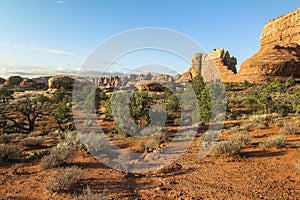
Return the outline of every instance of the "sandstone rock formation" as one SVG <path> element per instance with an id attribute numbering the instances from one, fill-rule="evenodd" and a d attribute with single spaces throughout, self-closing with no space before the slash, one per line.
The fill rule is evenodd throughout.
<path id="1" fill-rule="evenodd" d="M 19 76 L 12 76 L 8 78 L 4 84 L 8 86 L 15 86 L 20 84 L 23 80 L 24 79 Z"/>
<path id="2" fill-rule="evenodd" d="M 209 54 L 205 54 L 199 53 L 195 54 L 192 60 L 192 65 L 190 69 L 182 75 L 181 79 L 184 81 L 184 79 L 191 80 L 195 77 L 201 75 L 202 75 L 205 81 L 208 81 L 220 78 L 225 82 L 230 81 L 234 78 L 233 77 L 236 73 L 236 67 L 237 61 L 235 57 L 231 57 L 228 51 L 227 51 L 223 49 L 215 49 Z"/>
<path id="3" fill-rule="evenodd" d="M 157 81 L 162 81 L 173 82 L 174 80 L 174 78 L 172 76 L 164 74 L 159 74 L 157 75 L 151 78 L 153 79 L 150 80 Z"/>
<path id="4" fill-rule="evenodd" d="M 6 79 L 0 77 L 0 85 L 4 84 L 6 80 Z"/>
<path id="5" fill-rule="evenodd" d="M 48 81 L 48 85 L 49 89 L 59 89 L 60 87 L 64 87 L 64 88 L 69 90 L 73 89 L 73 87 L 75 79 L 71 77 L 67 76 L 57 76 L 50 78 Z"/>
<path id="6" fill-rule="evenodd" d="M 259 52 L 252 57 L 245 61 L 241 66 L 241 68 L 238 74 L 238 78 L 242 81 L 247 80 L 251 82 L 258 82 L 267 80 L 279 76 L 287 77 L 289 76 L 300 77 L 300 8 L 296 10 L 280 17 L 279 18 L 270 20 L 265 26 L 261 35 L 260 42 L 261 40 L 261 46 Z"/>
<path id="7" fill-rule="evenodd" d="M 158 82 L 154 81 L 144 80 L 143 81 L 139 81 L 135 86 L 138 90 L 143 91 L 151 91 L 160 92 L 165 90 L 166 88 L 163 83 Z"/>
<path id="8" fill-rule="evenodd" d="M 29 79 L 28 80 L 24 80 L 20 83 L 20 87 L 27 88 L 33 88 L 31 89 L 41 88 L 46 86 L 45 84 L 36 82 L 35 80 Z"/>

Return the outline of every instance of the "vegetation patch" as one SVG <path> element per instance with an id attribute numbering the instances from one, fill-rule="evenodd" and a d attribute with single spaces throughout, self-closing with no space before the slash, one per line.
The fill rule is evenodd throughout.
<path id="1" fill-rule="evenodd" d="M 275 136 L 268 138 L 268 140 L 259 144 L 260 145 L 258 146 L 264 150 L 272 148 L 282 148 L 286 147 L 286 138 L 284 136 L 280 135 L 276 136 Z"/>
<path id="2" fill-rule="evenodd" d="M 67 145 L 63 144 L 60 144 L 58 145 L 52 149 L 49 155 L 43 157 L 43 158 L 41 161 L 41 165 L 42 169 L 46 169 L 58 167 L 63 165 L 69 163 L 74 152 L 74 150 L 72 146 Z"/>
<path id="3" fill-rule="evenodd" d="M 232 140 L 223 141 L 216 143 L 216 144 L 212 150 L 212 152 L 213 156 L 217 158 L 220 157 L 226 157 L 224 158 L 231 157 L 236 157 L 240 156 L 241 151 L 243 147 L 243 145 L 241 142 L 234 139 L 230 139 Z"/>
<path id="4" fill-rule="evenodd" d="M 77 182 L 78 183 L 82 177 L 83 173 L 81 169 L 80 170 L 77 166 L 73 166 L 71 167 L 70 167 L 59 169 L 51 176 L 50 177 L 46 183 L 45 187 L 46 189 L 47 190 L 52 193 L 56 192 L 60 193 L 59 192 L 69 191 L 73 185 L 74 186 Z"/>
<path id="5" fill-rule="evenodd" d="M 110 198 L 108 198 L 106 193 L 105 192 L 103 193 L 95 193 L 91 190 L 89 186 L 87 186 L 87 187 L 83 192 L 83 194 L 79 195 L 74 195 L 71 200 L 107 200 Z"/>
<path id="6" fill-rule="evenodd" d="M 9 161 L 16 160 L 20 158 L 22 154 L 19 146 L 18 145 L 10 144 L 2 144 L 4 145 L 0 145 L 0 161 Z"/>
<path id="7" fill-rule="evenodd" d="M 44 139 L 40 137 L 27 137 L 29 138 L 24 138 L 21 143 L 23 146 L 28 147 L 39 147 L 43 145 L 44 141 Z"/>

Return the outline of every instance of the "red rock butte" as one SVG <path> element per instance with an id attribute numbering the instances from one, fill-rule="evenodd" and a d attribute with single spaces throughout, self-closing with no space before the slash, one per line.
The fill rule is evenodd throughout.
<path id="1" fill-rule="evenodd" d="M 262 32 L 260 39 L 261 46 L 258 52 L 250 58 L 243 62 L 238 73 L 236 73 L 236 59 L 230 56 L 229 52 L 224 50 L 225 49 L 213 50 L 209 55 L 196 53 L 193 59 L 191 68 L 183 74 L 183 77 L 189 80 L 196 76 L 201 74 L 204 78 L 206 80 L 214 79 L 214 77 L 217 72 L 213 70 L 211 66 L 214 65 L 220 74 L 219 77 L 225 82 L 241 82 L 246 80 L 250 82 L 259 82 L 271 80 L 277 77 L 288 77 L 292 76 L 296 78 L 300 78 L 300 8 L 276 19 L 270 20 L 265 26 Z"/>

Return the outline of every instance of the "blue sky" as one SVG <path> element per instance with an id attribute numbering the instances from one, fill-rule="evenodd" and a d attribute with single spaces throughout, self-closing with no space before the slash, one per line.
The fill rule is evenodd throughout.
<path id="1" fill-rule="evenodd" d="M 39 75 L 50 73 L 76 73 L 91 51 L 106 39 L 121 32 L 135 28 L 150 27 L 158 27 L 171 29 L 182 33 L 192 38 L 204 47 L 205 51 L 209 52 L 214 48 L 224 48 L 238 59 L 239 65 L 257 51 L 259 47 L 259 38 L 265 24 L 269 19 L 276 18 L 300 7 L 300 0 L 222 0 L 216 1 L 198 0 L 89 0 L 0 0 L 0 77 L 16 74 Z M 155 56 L 148 51 L 123 59 L 119 59 L 117 68 L 123 69 L 134 67 L 139 64 L 149 62 Z M 178 73 L 188 70 L 187 62 L 174 61 L 167 61 Z M 161 60 L 173 59 L 167 56 L 160 56 Z"/>

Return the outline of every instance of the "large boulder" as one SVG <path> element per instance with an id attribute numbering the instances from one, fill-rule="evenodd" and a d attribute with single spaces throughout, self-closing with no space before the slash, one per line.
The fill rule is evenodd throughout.
<path id="1" fill-rule="evenodd" d="M 244 62 L 241 66 L 241 68 L 238 74 L 240 80 L 247 80 L 251 82 L 259 82 L 268 80 L 279 76 L 284 77 L 292 76 L 296 77 L 300 77 L 300 8 L 278 18 L 270 20 L 265 26 L 262 33 L 260 38 L 261 46 L 259 51 L 253 56 Z"/>
<path id="2" fill-rule="evenodd" d="M 6 81 L 6 79 L 0 77 L 0 85 L 3 85 Z"/>
<path id="3" fill-rule="evenodd" d="M 22 77 L 18 76 L 12 76 L 8 78 L 4 84 L 4 85 L 11 86 L 16 86 L 20 84 L 24 79 Z"/>
<path id="4" fill-rule="evenodd" d="M 65 89 L 72 90 L 73 88 L 74 83 L 75 79 L 71 77 L 67 76 L 57 76 L 50 78 L 48 81 L 48 85 L 49 89 L 59 89 L 60 87 L 64 87 Z"/>

